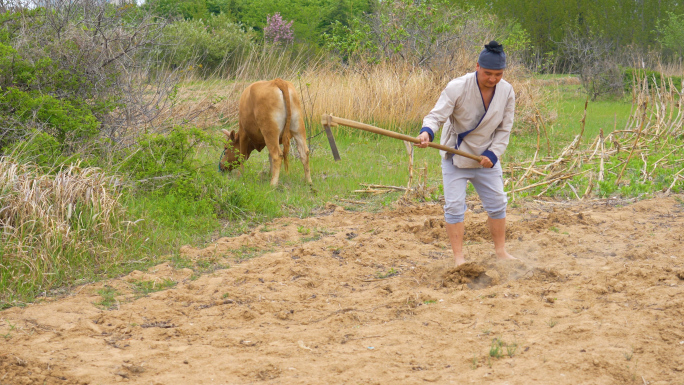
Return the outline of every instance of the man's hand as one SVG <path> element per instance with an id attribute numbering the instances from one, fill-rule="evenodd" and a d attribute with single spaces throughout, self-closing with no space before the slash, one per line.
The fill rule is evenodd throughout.
<path id="1" fill-rule="evenodd" d="M 487 168 L 492 168 L 493 166 L 493 164 L 490 159 L 486 156 L 481 156 L 480 164 L 484 167 Z"/>
<path id="2" fill-rule="evenodd" d="M 430 141 L 430 137 L 428 133 L 426 132 L 422 132 L 417 138 L 422 142 L 420 144 L 416 144 L 414 145 L 420 148 L 427 148 Z"/>

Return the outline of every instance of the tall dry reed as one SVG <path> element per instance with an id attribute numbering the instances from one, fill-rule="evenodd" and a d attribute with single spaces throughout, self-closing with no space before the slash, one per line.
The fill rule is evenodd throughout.
<path id="1" fill-rule="evenodd" d="M 362 69 L 346 69 L 342 71 L 332 68 L 321 68 L 304 74 L 299 84 L 305 103 L 312 107 L 311 112 L 314 117 L 319 117 L 325 113 L 363 122 L 374 123 L 405 133 L 417 133 L 423 118 L 433 107 L 447 83 L 453 79 L 475 70 L 474 61 L 471 67 L 464 65 L 449 71 L 437 71 L 400 64 L 384 64 Z M 518 114 L 524 116 L 534 107 L 538 93 L 528 76 L 517 68 L 506 72 L 505 79 L 512 83 L 516 91 Z"/>
<path id="2" fill-rule="evenodd" d="M 2 229 L 0 244 L 0 287 L 5 289 L 0 295 L 0 300 L 11 298 L 20 298 L 23 294 L 39 292 L 64 279 L 78 277 L 81 270 L 92 270 L 98 266 L 105 268 L 112 257 L 112 246 L 126 242 L 126 226 L 118 222 L 123 210 L 118 201 L 120 195 L 112 190 L 112 178 L 95 168 L 82 168 L 77 165 L 62 168 L 52 175 L 31 164 L 21 164 L 8 157 L 0 157 L 0 225 Z"/>
<path id="3" fill-rule="evenodd" d="M 297 88 L 302 99 L 309 124 L 317 125 L 322 115 L 327 113 L 350 119 L 379 125 L 406 133 L 417 132 L 424 116 L 431 110 L 447 83 L 454 78 L 475 70 L 476 55 L 464 54 L 448 68 L 432 68 L 413 66 L 404 62 L 349 66 L 327 61 L 311 59 L 307 62 L 299 61 L 297 66 L 290 66 L 288 60 L 270 51 L 261 56 L 253 54 L 230 79 L 222 78 L 199 79 L 191 76 L 182 84 L 176 105 L 163 114 L 165 122 L 181 120 L 202 127 L 235 125 L 238 117 L 238 100 L 243 89 L 253 81 L 272 79 L 278 77 L 291 81 Z M 542 99 L 542 86 L 521 66 L 514 66 L 505 72 L 504 78 L 512 83 L 516 92 L 518 121 L 531 121 Z"/>

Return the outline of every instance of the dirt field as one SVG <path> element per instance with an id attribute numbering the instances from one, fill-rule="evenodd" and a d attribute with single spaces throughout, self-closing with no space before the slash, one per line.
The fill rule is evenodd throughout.
<path id="1" fill-rule="evenodd" d="M 138 384 L 405 384 L 684 384 L 684 206 L 680 196 L 648 200 L 622 206 L 611 200 L 580 203 L 534 202 L 509 210 L 508 250 L 522 261 L 496 263 L 480 204 L 472 201 L 466 224 L 466 265 L 454 269 L 439 205 L 403 206 L 381 213 L 350 212 L 332 205 L 317 217 L 305 219 L 282 218 L 237 238 L 223 238 L 203 250 L 184 247 L 179 253 L 191 260 L 219 262 L 231 266 L 195 277 L 190 269 L 175 269 L 166 264 L 105 283 L 121 292 L 111 311 L 100 307 L 102 283 L 78 287 L 72 295 L 0 313 L 0 384 L 109 384 L 122 382 Z M 177 286 L 141 297 L 134 290 L 136 282 L 153 281 L 161 285 L 171 279 Z"/>

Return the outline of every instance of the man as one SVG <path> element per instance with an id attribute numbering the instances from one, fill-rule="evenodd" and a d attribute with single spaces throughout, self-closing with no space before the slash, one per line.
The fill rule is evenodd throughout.
<path id="1" fill-rule="evenodd" d="M 502 168 L 499 159 L 506 149 L 514 119 L 515 95 L 512 86 L 502 78 L 506 64 L 506 57 L 502 45 L 492 40 L 480 54 L 475 72 L 464 75 L 449 82 L 431 112 L 424 118 L 423 127 L 418 137 L 421 141 L 418 147 L 425 148 L 443 124 L 444 128 L 440 144 L 481 156 L 480 162 L 441 151 L 445 204 L 444 208 L 447 233 L 452 246 L 456 266 L 465 263 L 462 247 L 463 243 L 466 189 L 468 180 L 473 184 L 489 216 L 488 221 L 497 257 L 503 260 L 516 259 L 505 251 L 505 224 L 507 197 L 503 190 Z"/>

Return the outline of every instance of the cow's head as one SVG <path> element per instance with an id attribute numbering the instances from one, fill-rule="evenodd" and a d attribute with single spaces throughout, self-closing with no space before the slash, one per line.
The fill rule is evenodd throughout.
<path id="1" fill-rule="evenodd" d="M 243 162 L 244 157 L 239 150 L 240 146 L 239 141 L 239 135 L 234 131 L 228 131 L 222 128 L 222 132 L 226 135 L 227 139 L 222 156 L 219 163 L 219 171 L 231 171 L 239 166 Z"/>

